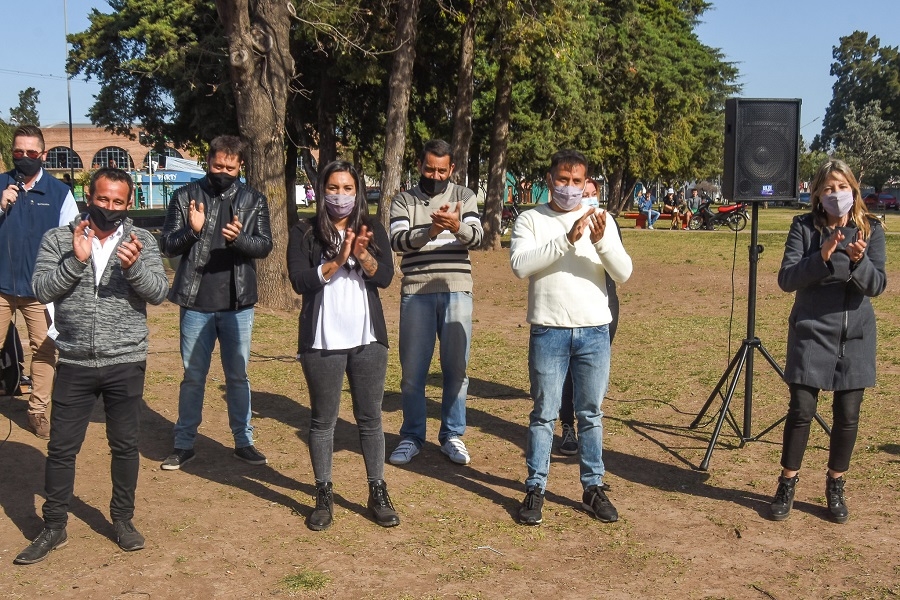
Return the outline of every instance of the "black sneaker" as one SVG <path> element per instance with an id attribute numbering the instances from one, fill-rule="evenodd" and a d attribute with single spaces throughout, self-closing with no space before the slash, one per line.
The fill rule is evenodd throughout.
<path id="1" fill-rule="evenodd" d="M 238 459 L 252 465 L 263 465 L 267 464 L 267 460 L 265 456 L 258 451 L 253 445 L 235 449 L 233 456 Z"/>
<path id="2" fill-rule="evenodd" d="M 41 561 L 45 559 L 50 551 L 64 547 L 67 543 L 67 536 L 66 529 L 53 529 L 45 528 L 31 543 L 28 547 L 21 552 L 14 560 L 14 564 L 25 565 L 33 564 Z"/>
<path id="3" fill-rule="evenodd" d="M 370 492 L 368 502 L 368 507 L 376 523 L 383 527 L 394 527 L 400 525 L 400 519 L 393 506 L 386 487 L 386 483 L 382 480 L 377 480 L 369 483 Z"/>
<path id="4" fill-rule="evenodd" d="M 537 487 L 528 490 L 520 508 L 518 513 L 519 523 L 526 525 L 537 525 L 542 523 L 542 509 L 544 501 L 544 491 Z"/>
<path id="5" fill-rule="evenodd" d="M 130 519 L 115 521 L 113 524 L 116 535 L 116 540 L 119 547 L 124 551 L 129 552 L 143 549 L 145 544 L 145 539 L 136 529 Z"/>
<path id="6" fill-rule="evenodd" d="M 333 488 L 331 482 L 316 483 L 316 504 L 315 508 L 308 518 L 307 523 L 308 528 L 314 531 L 321 531 L 330 527 L 333 521 Z"/>
<path id="7" fill-rule="evenodd" d="M 828 506 L 830 518 L 837 523 L 842 524 L 848 522 L 849 514 L 844 495 L 844 485 L 845 481 L 843 477 L 833 478 L 826 474 L 826 498 Z"/>
<path id="8" fill-rule="evenodd" d="M 195 458 L 195 451 L 192 449 L 181 449 L 175 448 L 172 453 L 161 463 L 161 469 L 166 470 L 179 470 L 181 467 Z"/>
<path id="9" fill-rule="evenodd" d="M 773 500 L 770 505 L 770 513 L 773 520 L 780 521 L 787 519 L 790 513 L 793 504 L 796 486 L 799 479 L 799 474 L 789 478 L 783 476 L 779 476 L 779 483 Z"/>
<path id="10" fill-rule="evenodd" d="M 614 522 L 618 520 L 618 512 L 606 495 L 605 491 L 610 489 L 608 485 L 602 484 L 600 485 L 593 485 L 584 490 L 582 506 L 585 510 L 592 514 L 593 517 L 603 522 Z"/>
<path id="11" fill-rule="evenodd" d="M 562 424 L 562 435 L 561 442 L 558 449 L 559 453 L 566 456 L 572 456 L 578 454 L 578 444 L 575 429 L 572 425 L 566 424 Z"/>

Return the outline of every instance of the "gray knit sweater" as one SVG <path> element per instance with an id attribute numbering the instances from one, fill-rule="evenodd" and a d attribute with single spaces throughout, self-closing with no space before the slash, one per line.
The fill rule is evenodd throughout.
<path id="1" fill-rule="evenodd" d="M 114 250 L 108 262 L 99 286 L 95 285 L 93 261 L 88 260 L 86 265 L 74 257 L 73 231 L 82 218 L 80 214 L 71 224 L 49 230 L 42 239 L 31 284 L 39 301 L 55 304 L 54 324 L 59 333 L 56 342 L 59 353 L 59 362 L 91 367 L 146 361 L 148 345 L 148 328 L 146 322 L 146 303 L 159 304 L 164 301 L 168 288 L 168 280 L 161 261 L 157 243 L 148 231 L 133 226 L 131 219 L 126 219 L 121 240 L 129 240 L 133 232 L 144 246 L 139 259 L 128 269 L 123 270 Z"/>
<path id="2" fill-rule="evenodd" d="M 472 292 L 473 284 L 468 250 L 480 246 L 483 236 L 483 232 L 475 194 L 468 188 L 450 183 L 444 193 L 431 198 L 422 192 L 418 185 L 408 192 L 402 192 L 392 199 L 390 214 L 390 234 L 391 246 L 394 251 L 402 253 L 400 268 L 402 273 L 401 294 L 416 294 L 458 292 Z M 449 205 L 451 211 L 456 211 L 458 204 L 462 204 L 462 217 L 458 233 L 443 231 L 434 239 L 430 239 L 431 215 L 443 205 Z"/>

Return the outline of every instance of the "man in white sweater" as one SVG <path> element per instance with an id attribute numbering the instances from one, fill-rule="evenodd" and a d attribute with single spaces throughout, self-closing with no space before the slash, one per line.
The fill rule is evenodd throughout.
<path id="1" fill-rule="evenodd" d="M 587 173 L 587 160 L 575 150 L 562 150 L 553 155 L 547 181 L 551 194 L 550 202 L 521 214 L 512 231 L 510 266 L 518 278 L 529 277 L 528 321 L 531 325 L 529 348 L 529 371 L 534 408 L 531 412 L 526 450 L 526 495 L 519 512 L 519 522 L 528 525 L 540 524 L 548 474 L 555 421 L 559 413 L 563 383 L 567 370 L 571 369 L 574 385 L 574 402 L 577 421 L 584 509 L 600 521 L 611 522 L 618 520 L 618 513 L 606 495 L 603 479 L 601 404 L 608 386 L 610 359 L 608 326 L 612 319 L 606 292 L 605 273 L 618 283 L 626 281 L 632 273 L 632 263 L 614 226 L 606 227 L 607 212 L 581 204 Z"/>

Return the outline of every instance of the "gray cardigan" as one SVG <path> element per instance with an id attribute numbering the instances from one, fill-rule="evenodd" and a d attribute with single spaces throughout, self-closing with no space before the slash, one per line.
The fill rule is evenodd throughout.
<path id="1" fill-rule="evenodd" d="M 168 290 L 168 280 L 162 264 L 157 243 L 149 232 L 133 226 L 131 219 L 125 219 L 123 240 L 129 240 L 133 232 L 143 245 L 141 256 L 129 269 L 123 270 L 114 250 L 106 267 L 99 286 L 95 285 L 93 261 L 89 259 L 85 265 L 75 258 L 73 247 L 73 231 L 83 216 L 79 215 L 71 224 L 49 230 L 42 238 L 32 282 L 37 299 L 43 303 L 54 303 L 54 324 L 59 333 L 55 343 L 59 351 L 59 362 L 91 367 L 146 361 L 148 345 L 148 328 L 146 322 L 146 303 L 162 304 Z"/>
<path id="2" fill-rule="evenodd" d="M 863 258 L 853 266 L 845 250 L 837 249 L 828 262 L 822 260 L 820 249 L 826 233 L 815 229 L 812 212 L 794 218 L 785 246 L 785 251 L 778 277 L 779 286 L 786 292 L 797 292 L 789 320 L 785 381 L 826 390 L 849 390 L 870 387 L 875 385 L 876 341 L 875 314 L 869 299 L 882 293 L 886 285 L 885 262 L 886 258 L 884 230 L 878 221 L 870 220 L 871 232 Z"/>

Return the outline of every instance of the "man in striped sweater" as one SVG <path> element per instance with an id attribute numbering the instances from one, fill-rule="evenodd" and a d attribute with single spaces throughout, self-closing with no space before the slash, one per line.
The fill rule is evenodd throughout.
<path id="1" fill-rule="evenodd" d="M 469 464 L 470 456 L 461 438 L 465 430 L 465 406 L 468 383 L 466 371 L 469 356 L 473 304 L 471 266 L 467 250 L 480 246 L 483 235 L 475 194 L 467 188 L 449 182 L 454 169 L 449 144 L 442 140 L 431 140 L 424 145 L 417 162 L 420 178 L 418 185 L 409 191 L 400 193 L 392 200 L 390 232 L 392 250 L 403 254 L 400 266 L 402 275 L 399 352 L 402 371 L 401 392 L 404 419 L 400 431 L 401 441 L 388 460 L 395 465 L 407 464 L 420 450 L 426 440 L 426 411 L 425 385 L 434 349 L 435 337 L 440 340 L 440 362 L 443 379 L 441 425 L 438 437 L 442 452 L 457 464 Z"/>

